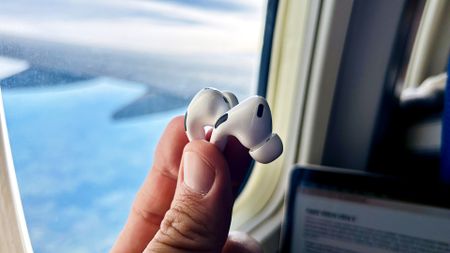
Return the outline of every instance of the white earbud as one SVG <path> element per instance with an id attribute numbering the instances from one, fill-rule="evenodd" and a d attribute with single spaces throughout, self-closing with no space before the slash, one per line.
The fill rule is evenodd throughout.
<path id="1" fill-rule="evenodd" d="M 190 141 L 201 139 L 205 139 L 205 133 L 204 126 L 213 126 L 219 117 L 238 104 L 238 100 L 234 94 L 230 92 L 222 92 L 213 88 L 204 88 L 195 95 L 188 107 L 185 117 L 185 130 Z"/>
<path id="2" fill-rule="evenodd" d="M 269 163 L 279 157 L 283 151 L 283 146 L 280 137 L 276 134 L 272 133 L 272 118 L 270 109 L 265 99 L 258 96 L 254 96 L 247 99 L 238 105 L 232 108 L 221 116 L 215 123 L 211 138 L 211 142 L 215 144 L 219 149 L 223 150 L 226 144 L 227 137 L 231 135 L 236 137 L 240 141 L 242 145 L 250 149 L 249 153 L 255 160 L 261 163 Z"/>

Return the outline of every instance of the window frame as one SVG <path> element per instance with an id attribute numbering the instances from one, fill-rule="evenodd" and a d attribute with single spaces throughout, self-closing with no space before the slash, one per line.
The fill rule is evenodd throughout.
<path id="1" fill-rule="evenodd" d="M 336 99 L 345 99 L 349 96 L 368 95 L 367 91 L 374 89 L 384 90 L 391 85 L 392 73 L 388 70 L 395 65 L 398 55 L 394 49 L 401 45 L 405 34 L 396 35 L 405 20 L 405 10 L 412 6 L 403 1 L 396 2 L 386 1 L 367 2 L 355 0 L 342 1 L 332 0 L 314 1 L 315 5 L 319 2 L 316 27 L 310 21 L 308 29 L 312 29 L 308 35 L 298 32 L 301 23 L 293 21 L 292 15 L 303 16 L 294 6 L 299 3 L 305 4 L 313 1 L 298 0 L 280 0 L 277 21 L 274 34 L 269 79 L 267 86 L 267 98 L 273 109 L 274 127 L 283 139 L 287 152 L 277 161 L 272 164 L 263 166 L 257 164 L 247 186 L 235 205 L 232 228 L 247 231 L 266 245 L 268 249 L 273 249 L 273 244 L 278 242 L 281 223 L 283 216 L 283 196 L 292 167 L 295 163 L 308 164 L 326 164 L 331 151 L 344 148 L 352 150 L 344 154 L 346 161 L 351 161 L 356 155 L 361 157 L 353 160 L 354 164 L 342 167 L 362 169 L 370 162 L 368 154 L 371 150 L 374 136 L 377 132 L 375 127 L 380 121 L 379 114 L 384 105 L 380 102 L 386 94 L 382 92 L 374 94 L 375 98 L 368 103 L 356 106 L 369 111 L 369 124 L 365 124 L 362 133 L 362 142 L 353 147 L 356 142 L 338 143 L 331 141 L 341 132 L 333 129 L 337 126 L 346 125 L 347 134 L 351 134 L 358 122 L 347 121 L 348 117 L 358 119 L 357 110 L 347 115 L 340 108 L 336 108 Z M 374 7 L 381 10 L 388 10 L 388 23 L 392 26 L 387 35 L 395 43 L 371 43 L 373 47 L 382 49 L 383 55 L 369 54 L 368 62 L 374 57 L 378 57 L 387 64 L 377 67 L 376 73 L 362 72 L 361 76 L 367 76 L 368 80 L 375 75 L 379 75 L 375 80 L 351 90 L 356 92 L 341 93 L 344 59 L 367 56 L 367 55 L 348 54 L 349 40 L 359 35 L 351 27 L 359 22 L 355 15 L 363 15 L 365 10 Z M 364 25 L 378 27 L 386 25 L 385 17 L 374 17 Z M 296 35 L 303 50 L 292 50 L 292 40 Z M 298 76 L 283 70 L 283 64 L 288 64 Z M 247 210 L 246 217 L 240 213 L 245 206 Z M 296 33 L 288 28 L 297 27 Z M 305 58 L 299 57 L 300 52 L 304 53 Z M 313 11 L 309 10 L 308 14 L 310 18 Z M 275 174 L 273 170 L 280 171 L 280 174 Z M 283 79 L 290 75 L 291 79 Z M 368 49 L 372 52 L 379 51 Z M 284 113 L 285 117 L 280 116 Z"/>
<path id="2" fill-rule="evenodd" d="M 290 0 L 280 0 L 279 5 L 273 41 L 267 87 L 267 98 L 272 108 L 274 131 L 278 133 L 283 140 L 285 147 L 284 155 L 274 162 L 268 165 L 256 164 L 248 183 L 235 205 L 233 215 L 232 228 L 247 232 L 263 243 L 267 250 L 276 250 L 273 245 L 278 245 L 280 227 L 283 216 L 283 202 L 289 176 L 294 164 L 300 160 L 306 162 L 313 162 L 315 158 L 307 153 L 299 153 L 302 149 L 311 150 L 314 144 L 306 136 L 311 133 L 311 129 L 316 129 L 316 133 L 325 136 L 326 132 L 326 125 L 317 130 L 314 126 L 315 121 L 328 119 L 331 112 L 331 103 L 346 32 L 354 0 L 342 1 Z M 326 89 L 330 100 L 321 110 L 317 111 L 320 103 L 319 96 Z M 326 79 L 318 78 L 327 71 L 335 73 Z M 312 113 L 319 116 L 311 117 Z M 317 149 L 323 149 L 323 145 Z"/>
<path id="3" fill-rule="evenodd" d="M 445 64 L 447 57 L 446 53 L 438 55 L 437 52 L 446 52 L 445 45 L 448 45 L 444 35 L 440 31 L 444 30 L 448 35 L 449 31 L 445 30 L 446 21 L 450 18 L 444 14 L 450 10 L 450 3 L 445 0 L 435 0 L 431 1 L 426 1 L 425 5 L 418 29 L 408 66 L 403 88 L 414 88 L 419 86 L 425 79 L 431 75 L 435 75 L 440 73 L 433 73 L 429 67 L 429 65 L 438 65 Z"/>
<path id="4" fill-rule="evenodd" d="M 16 175 L 13 162 L 4 111 L 2 92 L 0 88 L 0 234 L 2 235 L 0 238 L 0 252 L 6 252 L 29 253 L 33 252 L 24 213 Z"/>

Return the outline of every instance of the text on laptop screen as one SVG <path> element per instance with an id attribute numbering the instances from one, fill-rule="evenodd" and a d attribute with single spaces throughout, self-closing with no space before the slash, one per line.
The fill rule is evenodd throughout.
<path id="1" fill-rule="evenodd" d="M 450 210 L 442 208 L 429 206 L 390 199 L 385 196 L 378 196 L 335 189 L 324 189 L 317 185 L 299 184 L 295 198 L 293 225 L 293 235 L 291 243 L 292 252 L 311 253 L 354 253 L 358 252 L 383 253 L 399 252 L 418 253 L 439 253 L 450 252 Z"/>

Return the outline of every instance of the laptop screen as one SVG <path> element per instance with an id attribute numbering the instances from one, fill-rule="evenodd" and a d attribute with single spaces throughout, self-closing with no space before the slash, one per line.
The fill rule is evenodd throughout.
<path id="1" fill-rule="evenodd" d="M 420 193 L 416 195 L 414 191 L 420 192 L 421 185 L 414 186 L 377 177 L 330 172 L 312 172 L 304 168 L 295 185 L 290 187 L 294 193 L 291 199 L 291 228 L 290 251 L 304 253 L 353 253 L 360 252 L 381 253 L 402 252 L 417 253 L 421 252 L 439 253 L 450 252 L 450 209 L 446 206 L 439 205 L 436 198 L 431 197 L 426 200 L 426 194 Z M 446 200 L 450 203 L 450 195 Z"/>

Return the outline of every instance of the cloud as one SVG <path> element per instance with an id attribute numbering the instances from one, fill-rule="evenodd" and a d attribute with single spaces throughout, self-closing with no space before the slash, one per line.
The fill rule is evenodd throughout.
<path id="1" fill-rule="evenodd" d="M 110 119 L 115 108 L 145 91 L 145 87 L 125 81 L 103 78 L 98 78 L 73 86 L 63 86 L 7 90 L 3 94 L 13 155 L 28 227 L 35 252 L 53 253 L 58 252 L 79 253 L 86 252 L 108 252 L 125 221 L 136 192 L 149 170 L 153 152 L 160 135 L 167 123 L 173 116 L 182 113 L 184 109 L 152 114 L 138 119 L 117 122 Z"/>
<path id="2" fill-rule="evenodd" d="M 93 7 L 89 1 L 80 1 L 77 5 L 72 2 L 67 6 L 60 4 L 54 6 L 49 4 L 46 9 L 41 7 L 35 12 L 29 7 L 24 14 L 23 9 L 24 2 L 20 2 L 6 11 L 0 11 L 0 33 L 37 39 L 64 43 L 150 53 L 181 55 L 235 54 L 256 54 L 259 49 L 262 27 L 263 4 L 258 1 L 251 0 L 245 4 L 246 8 L 251 8 L 254 12 L 224 12 L 219 8 L 211 9 L 197 8 L 197 5 L 182 4 L 177 1 L 144 1 L 100 0 L 94 2 L 97 6 Z M 67 13 L 71 16 L 77 14 L 81 18 L 73 19 L 61 16 L 57 22 L 53 19 L 45 17 L 60 16 L 52 13 Z M 240 6 L 237 1 L 231 1 L 225 5 L 225 1 L 214 1 L 216 6 L 224 5 Z M 91 13 L 90 7 L 99 11 Z M 178 21 L 166 23 L 171 19 Z"/>
<path id="3" fill-rule="evenodd" d="M 224 11 L 244 11 L 248 12 L 250 11 L 254 11 L 256 3 L 262 1 L 255 1 L 223 0 L 162 0 L 165 2 L 173 2 L 182 5 L 189 6 L 202 9 Z"/>
<path id="4" fill-rule="evenodd" d="M 29 68 L 29 64 L 25 61 L 0 56 L 0 80 L 7 78 L 23 71 L 24 71 Z"/>
<path id="5" fill-rule="evenodd" d="M 31 239 L 36 252 L 54 253 L 59 252 L 75 253 L 82 252 L 108 252 L 118 235 L 127 217 L 130 206 L 133 199 L 134 193 L 125 191 L 115 191 L 105 194 L 92 193 L 98 201 L 94 201 L 89 205 L 82 206 L 75 203 L 69 203 L 63 205 L 54 201 L 49 201 L 40 205 L 36 205 L 37 210 L 27 217 L 29 221 Z"/>

